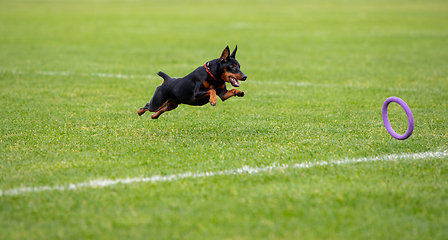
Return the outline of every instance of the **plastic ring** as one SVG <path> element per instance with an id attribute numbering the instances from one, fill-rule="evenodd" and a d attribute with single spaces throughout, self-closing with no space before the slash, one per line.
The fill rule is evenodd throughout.
<path id="1" fill-rule="evenodd" d="M 401 99 L 397 97 L 390 97 L 385 100 L 385 101 L 382 108 L 382 116 L 383 122 L 387 130 L 390 134 L 393 137 L 399 140 L 404 140 L 411 136 L 412 133 L 414 129 L 414 119 L 411 111 L 408 105 Z M 395 102 L 399 104 L 405 111 L 407 115 L 409 124 L 408 123 L 408 128 L 405 134 L 404 135 L 400 135 L 395 132 L 391 126 L 388 119 L 388 115 L 387 111 L 388 107 L 391 102 Z"/>

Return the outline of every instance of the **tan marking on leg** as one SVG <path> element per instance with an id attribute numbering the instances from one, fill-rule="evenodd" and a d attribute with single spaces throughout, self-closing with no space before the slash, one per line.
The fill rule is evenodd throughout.
<path id="1" fill-rule="evenodd" d="M 221 97 L 221 100 L 224 101 L 231 97 L 235 96 L 239 93 L 241 93 L 241 91 L 234 89 L 230 89 L 232 90 L 227 91 L 225 95 Z"/>
<path id="2" fill-rule="evenodd" d="M 138 115 L 140 116 L 143 115 L 146 111 L 150 111 L 148 109 L 144 108 L 140 108 L 138 111 Z"/>
<path id="3" fill-rule="evenodd" d="M 211 84 L 207 81 L 205 79 L 202 83 L 205 88 L 210 89 Z"/>
<path id="4" fill-rule="evenodd" d="M 217 101 L 217 97 L 216 92 L 214 89 L 212 89 L 208 91 L 209 97 L 210 95 L 210 99 L 209 101 L 212 106 L 215 106 Z"/>
<path id="5" fill-rule="evenodd" d="M 162 114 L 167 111 L 170 111 L 178 107 L 178 103 L 173 100 L 168 100 L 151 116 L 152 119 L 156 119 Z"/>

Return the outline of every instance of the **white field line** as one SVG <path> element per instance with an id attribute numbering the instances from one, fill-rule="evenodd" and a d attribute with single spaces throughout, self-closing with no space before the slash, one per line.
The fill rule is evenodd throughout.
<path id="1" fill-rule="evenodd" d="M 374 157 L 370 157 L 351 159 L 347 158 L 335 161 L 326 161 L 308 162 L 292 164 L 274 164 L 270 166 L 253 167 L 245 166 L 239 169 L 233 169 L 220 171 L 196 173 L 188 172 L 163 176 L 159 175 L 155 175 L 150 177 L 140 177 L 120 179 L 99 179 L 62 186 L 21 187 L 7 190 L 0 190 L 0 196 L 10 196 L 21 195 L 33 192 L 74 190 L 81 188 L 100 188 L 120 184 L 126 184 L 146 182 L 150 182 L 154 183 L 159 182 L 174 181 L 189 178 L 201 178 L 217 176 L 235 175 L 252 174 L 290 169 L 304 169 L 322 166 L 331 166 L 370 162 L 381 161 L 389 161 L 413 159 L 440 158 L 448 157 L 448 151 L 446 151 L 427 152 L 408 154 L 394 154 Z"/>
<path id="2" fill-rule="evenodd" d="M 110 78 L 127 79 L 140 78 L 144 78 L 151 79 L 156 78 L 156 76 L 148 75 L 127 75 L 119 73 L 120 74 L 106 73 L 79 73 L 67 71 L 42 71 L 28 72 L 20 70 L 10 70 L 0 69 L 0 72 L 5 73 L 9 73 L 17 75 L 22 75 L 35 74 L 39 75 L 56 76 L 68 76 L 73 75 L 90 76 L 104 78 Z"/>

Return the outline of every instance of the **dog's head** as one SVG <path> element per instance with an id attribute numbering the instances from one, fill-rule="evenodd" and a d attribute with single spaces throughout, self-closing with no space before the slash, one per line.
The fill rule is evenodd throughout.
<path id="1" fill-rule="evenodd" d="M 228 46 L 227 46 L 222 53 L 221 57 L 219 59 L 220 66 L 219 68 L 222 73 L 220 77 L 223 81 L 228 82 L 233 86 L 238 88 L 240 84 L 239 81 L 244 81 L 248 78 L 247 77 L 240 69 L 240 65 L 235 56 L 236 54 L 237 48 L 236 46 L 234 50 L 230 55 L 230 50 Z"/>

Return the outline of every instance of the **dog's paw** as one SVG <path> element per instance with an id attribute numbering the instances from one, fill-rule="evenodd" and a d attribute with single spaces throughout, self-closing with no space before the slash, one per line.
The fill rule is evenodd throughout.
<path id="1" fill-rule="evenodd" d="M 215 97 L 214 99 L 212 96 L 212 99 L 211 97 L 209 101 L 212 106 L 215 106 L 217 102 L 217 98 Z"/>
<path id="2" fill-rule="evenodd" d="M 244 92 L 238 92 L 237 91 L 236 96 L 241 97 L 243 97 L 245 95 Z"/>

